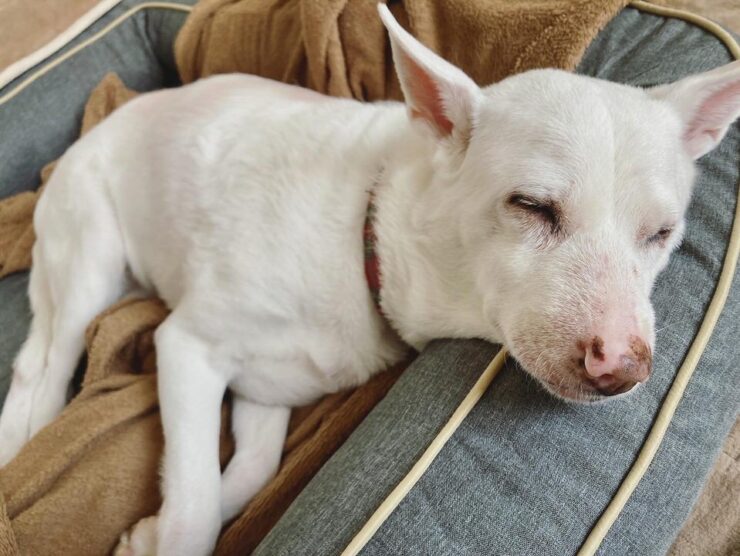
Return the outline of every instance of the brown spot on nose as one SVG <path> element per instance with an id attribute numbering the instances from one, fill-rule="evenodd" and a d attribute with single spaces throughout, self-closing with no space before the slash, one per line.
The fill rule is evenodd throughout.
<path id="1" fill-rule="evenodd" d="M 631 336 L 630 341 L 630 347 L 635 359 L 639 363 L 646 363 L 650 368 L 652 361 L 652 357 L 650 348 L 647 345 L 642 339 L 636 336 Z"/>
<path id="2" fill-rule="evenodd" d="M 599 336 L 595 336 L 592 341 L 591 348 L 592 353 L 595 358 L 600 361 L 604 361 L 605 357 L 604 348 L 604 340 Z"/>
<path id="3" fill-rule="evenodd" d="M 651 351 L 647 344 L 640 338 L 636 336 L 632 336 L 630 339 L 630 358 L 634 362 L 633 369 L 636 375 L 634 378 L 641 382 L 647 379 L 652 369 L 652 356 Z"/>

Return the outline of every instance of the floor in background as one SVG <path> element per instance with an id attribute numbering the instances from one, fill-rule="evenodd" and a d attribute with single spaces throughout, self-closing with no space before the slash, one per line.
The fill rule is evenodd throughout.
<path id="1" fill-rule="evenodd" d="M 735 33 L 740 35 L 740 1 L 736 0 L 652 0 L 653 3 L 686 10 L 690 12 L 703 15 L 718 22 Z"/>
<path id="2" fill-rule="evenodd" d="M 33 52 L 48 43 L 96 4 L 99 0 L 0 0 L 0 71 L 16 61 Z"/>

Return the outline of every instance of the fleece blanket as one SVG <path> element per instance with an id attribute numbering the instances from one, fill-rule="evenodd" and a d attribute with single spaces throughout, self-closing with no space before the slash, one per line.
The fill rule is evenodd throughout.
<path id="1" fill-rule="evenodd" d="M 156 395 L 156 373 L 152 332 L 167 314 L 167 308 L 157 299 L 129 299 L 115 305 L 96 318 L 88 327 L 86 368 L 82 388 L 56 421 L 41 431 L 0 474 L 0 554 L 103 554 L 111 551 L 120 533 L 141 518 L 155 513 L 159 503 L 158 464 L 163 444 Z M 183 82 L 222 72 L 246 72 L 304 85 L 324 93 L 366 100 L 402 98 L 394 75 L 388 42 L 375 11 L 375 0 L 205 0 L 197 6 L 182 29 L 175 48 Z M 594 35 L 622 8 L 626 1 L 555 0 L 545 3 L 535 0 L 407 0 L 390 6 L 396 17 L 420 39 L 484 85 L 535 66 L 573 69 Z M 310 408 L 295 410 L 279 473 L 222 533 L 216 554 L 245 554 L 254 548 L 312 476 L 388 390 L 402 370 L 392 368 L 354 391 L 331 394 Z M 0 201 L 0 277 L 29 268 L 34 237 L 31 215 L 42 189 Z M 84 114 L 83 133 L 135 95 L 111 74 L 93 91 Z M 227 401 L 223 409 L 221 455 L 224 464 L 232 451 Z M 45 183 L 54 166 L 47 166 L 41 176 Z"/>

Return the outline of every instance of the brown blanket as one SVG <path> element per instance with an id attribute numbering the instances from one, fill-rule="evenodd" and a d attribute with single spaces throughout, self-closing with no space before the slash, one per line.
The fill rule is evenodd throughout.
<path id="1" fill-rule="evenodd" d="M 152 332 L 168 312 L 159 300 L 124 300 L 102 314 L 90 326 L 87 333 L 87 366 L 82 389 L 56 421 L 41 431 L 0 474 L 0 554 L 105 554 L 112 549 L 120 533 L 141 518 L 155 512 L 160 502 L 157 473 L 162 441 L 157 404 Z M 176 55 L 184 82 L 215 73 L 242 71 L 304 85 L 329 94 L 368 100 L 401 97 L 392 68 L 387 40 L 375 11 L 375 0 L 204 0 L 196 7 L 177 40 Z M 548 65 L 572 70 L 596 32 L 627 2 L 620 0 L 593 2 L 589 0 L 467 0 L 410 0 L 392 5 L 393 13 L 421 40 L 461 67 L 482 85 L 519 71 Z M 330 395 L 309 409 L 295 410 L 279 474 L 222 533 L 217 554 L 245 554 L 254 548 L 312 476 L 391 386 L 401 370 L 384 372 L 357 390 Z M 0 202 L 0 277 L 29 267 L 33 241 L 32 214 L 38 194 L 31 191 Z M 83 133 L 133 96 L 115 76 L 108 76 L 91 95 L 84 116 Z M 222 462 L 230 456 L 227 403 L 223 411 Z M 43 172 L 44 182 L 52 169 Z"/>

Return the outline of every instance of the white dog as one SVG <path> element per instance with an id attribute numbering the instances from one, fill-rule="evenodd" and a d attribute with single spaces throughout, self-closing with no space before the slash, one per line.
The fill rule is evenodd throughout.
<path id="1" fill-rule="evenodd" d="M 156 333 L 159 392 L 166 444 L 163 485 L 164 503 L 157 518 L 142 522 L 121 549 L 136 554 L 205 554 L 212 550 L 223 521 L 233 517 L 277 470 L 291 407 L 360 383 L 403 356 L 407 344 L 419 349 L 436 337 L 481 338 L 505 344 L 526 370 L 554 394 L 567 399 L 592 400 L 628 391 L 650 375 L 654 317 L 649 298 L 652 284 L 681 237 L 697 159 L 717 145 L 740 111 L 740 64 L 736 63 L 667 86 L 644 90 L 553 70 L 530 71 L 482 89 L 463 73 L 418 43 L 381 7 L 407 105 L 340 100 L 243 74 L 213 77 L 185 87 L 144 95 L 126 105 L 78 142 L 63 156 L 35 212 L 37 234 L 29 292 L 34 314 L 30 335 L 17 359 L 12 384 L 0 422 L 0 466 L 13 457 L 25 442 L 63 409 L 67 387 L 83 348 L 84 329 L 94 316 L 135 287 L 157 293 L 173 311 Z M 382 284 L 379 311 L 374 305 L 364 272 L 363 229 L 370 201 Z M 221 477 L 218 458 L 219 410 L 226 388 L 232 390 L 236 454 Z"/>

